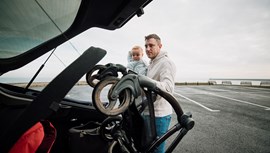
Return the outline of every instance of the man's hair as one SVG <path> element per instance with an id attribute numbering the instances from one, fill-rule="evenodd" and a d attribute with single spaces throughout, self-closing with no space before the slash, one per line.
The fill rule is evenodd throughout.
<path id="1" fill-rule="evenodd" d="M 145 35 L 145 40 L 149 40 L 149 39 L 153 38 L 159 43 L 161 43 L 161 41 L 160 37 L 156 34 L 150 34 L 146 36 Z"/>

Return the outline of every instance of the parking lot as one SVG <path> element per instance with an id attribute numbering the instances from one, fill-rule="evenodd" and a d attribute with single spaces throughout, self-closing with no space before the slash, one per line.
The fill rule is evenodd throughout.
<path id="1" fill-rule="evenodd" d="M 178 99 L 181 106 L 185 112 L 191 112 L 195 121 L 195 125 L 193 129 L 189 131 L 177 147 L 174 152 L 199 153 L 266 153 L 270 153 L 270 88 L 247 87 L 243 86 L 228 86 L 224 85 L 198 86 L 176 86 L 174 96 Z M 172 125 L 176 120 L 174 114 L 173 116 Z"/>
<path id="2" fill-rule="evenodd" d="M 270 153 L 270 88 L 254 87 L 227 85 L 179 85 L 181 86 L 176 86 L 174 95 L 178 100 L 184 112 L 191 112 L 195 121 L 195 125 L 193 129 L 188 132 L 187 134 L 178 145 L 174 151 L 176 153 L 180 152 L 189 153 Z M 79 87 L 72 91 L 71 96 L 76 96 L 73 98 L 79 98 L 83 100 L 89 100 L 91 91 L 88 86 L 76 86 Z M 173 113 L 171 125 L 174 125 L 176 121 L 176 117 Z M 167 142 L 169 143 L 173 138 L 169 138 Z M 177 135 L 173 135 L 174 138 Z"/>

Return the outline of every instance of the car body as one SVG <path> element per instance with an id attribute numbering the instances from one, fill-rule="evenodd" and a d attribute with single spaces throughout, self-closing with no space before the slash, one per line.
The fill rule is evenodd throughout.
<path id="1" fill-rule="evenodd" d="M 71 152 L 111 152 L 153 152 L 159 145 L 176 132 L 179 132 L 175 139 L 169 146 L 166 152 L 172 152 L 183 137 L 195 125 L 190 113 L 184 114 L 177 100 L 169 93 L 157 87 L 155 81 L 148 78 L 129 71 L 123 65 L 110 63 L 103 65 L 96 64 L 106 55 L 105 49 L 91 46 L 61 72 L 40 91 L 28 88 L 42 69 L 42 65 L 31 79 L 25 88 L 6 83 L 0 83 L 0 152 Z M 144 13 L 143 8 L 149 4 L 152 0 L 115 0 L 111 1 L 105 0 L 34 0 L 2 0 L 0 4 L 0 74 L 2 75 L 18 69 L 34 61 L 38 58 L 87 30 L 94 27 L 110 30 L 115 30 L 123 26 L 136 15 L 140 16 Z M 173 126 L 161 137 L 157 137 L 155 124 L 154 109 L 153 105 L 157 94 L 169 102 L 174 110 L 178 122 Z M 92 97 L 93 102 L 87 102 L 77 99 L 67 97 L 68 93 L 85 74 L 87 83 L 93 88 Z M 108 101 L 101 101 L 101 92 L 107 85 L 111 85 L 106 96 Z M 146 122 L 141 114 L 145 108 L 149 108 L 150 120 Z M 147 97 L 146 101 L 140 99 L 143 94 Z M 100 81 L 94 84 L 94 78 Z M 117 76 L 121 71 L 122 77 Z M 97 74 L 92 73 L 97 70 Z"/>
<path id="2" fill-rule="evenodd" d="M 103 0 L 58 0 L 54 1 L 30 0 L 5 0 L 0 2 L 1 11 L 0 16 L 1 21 L 0 26 L 0 74 L 2 75 L 18 69 L 24 66 L 74 37 L 87 30 L 94 27 L 110 30 L 115 30 L 120 28 L 132 18 L 137 15 L 139 16 L 143 14 L 143 9 L 151 0 L 115 0 L 111 1 Z M 101 59 L 105 56 L 106 52 L 102 50 L 100 53 L 93 48 L 94 52 L 88 52 L 87 58 L 81 59 L 84 62 L 74 63 L 83 70 L 76 75 L 69 67 L 48 84 L 42 92 L 12 85 L 4 83 L 0 83 L 1 99 L 0 118 L 2 123 L 0 130 L 0 152 L 8 152 L 23 133 L 41 119 L 48 119 L 53 124 L 57 131 L 57 138 L 51 151 L 54 152 L 68 152 L 69 149 L 67 137 L 65 132 L 71 127 L 90 120 L 95 121 L 103 120 L 104 116 L 96 111 L 92 105 L 82 103 L 78 100 L 64 98 L 67 93 L 78 81 L 78 79 L 88 71 Z M 44 102 L 44 110 L 35 108 L 29 112 L 25 110 L 30 107 L 37 107 L 33 105 Z M 62 104 L 53 111 L 50 107 L 52 103 Z M 69 83 L 62 83 L 66 78 Z M 83 68 L 79 65 L 81 64 L 86 66 Z M 75 118 L 79 120 L 71 122 Z"/>

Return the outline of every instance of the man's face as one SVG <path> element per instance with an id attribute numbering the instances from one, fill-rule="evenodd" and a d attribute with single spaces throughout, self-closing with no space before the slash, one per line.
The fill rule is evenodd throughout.
<path id="1" fill-rule="evenodd" d="M 154 38 L 150 38 L 152 39 L 145 40 L 145 45 L 146 53 L 148 57 L 149 58 L 153 60 L 159 53 L 162 46 L 161 44 L 157 42 Z"/>

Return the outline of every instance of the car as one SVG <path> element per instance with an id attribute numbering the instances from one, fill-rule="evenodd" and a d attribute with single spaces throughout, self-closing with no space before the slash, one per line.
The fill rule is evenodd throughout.
<path id="1" fill-rule="evenodd" d="M 151 152 L 162 142 L 179 130 L 179 136 L 169 147 L 168 152 L 172 152 L 182 138 L 195 125 L 191 114 L 184 113 L 177 101 L 172 95 L 156 88 L 155 84 L 145 77 L 129 72 L 120 64 L 109 63 L 105 65 L 96 65 L 108 52 L 101 48 L 91 46 L 79 57 L 70 64 L 41 90 L 29 89 L 30 86 L 41 69 L 35 74 L 26 87 L 22 87 L 6 83 L 0 83 L 0 119 L 1 123 L 0 130 L 0 152 L 116 152 Z M 0 42 L 0 74 L 2 75 L 21 68 L 64 43 L 87 30 L 94 27 L 110 30 L 119 29 L 135 16 L 139 17 L 144 14 L 143 10 L 152 0 L 116 0 L 112 1 L 98 0 L 62 0 L 52 1 L 6 0 L 0 2 L 1 13 L 0 17 L 1 21 L 0 26 L 1 37 Z M 135 101 L 141 96 L 141 87 L 148 88 L 149 93 L 145 91 L 149 101 L 153 101 L 152 96 L 157 93 L 169 101 L 175 110 L 178 117 L 179 123 L 175 126 L 163 137 L 157 139 L 155 133 L 151 136 L 147 135 L 143 128 L 145 125 L 140 116 L 140 111 L 145 107 L 143 102 L 135 105 Z M 88 103 L 78 99 L 68 98 L 67 94 L 85 74 L 88 83 L 93 89 L 93 103 Z M 112 94 L 107 102 L 102 102 L 100 98 L 101 90 L 111 84 L 108 94 Z M 122 72 L 123 76 L 118 76 L 118 72 Z M 98 79 L 98 84 L 92 81 Z M 152 105 L 148 101 L 147 106 Z M 153 125 L 153 121 L 149 124 Z"/>

